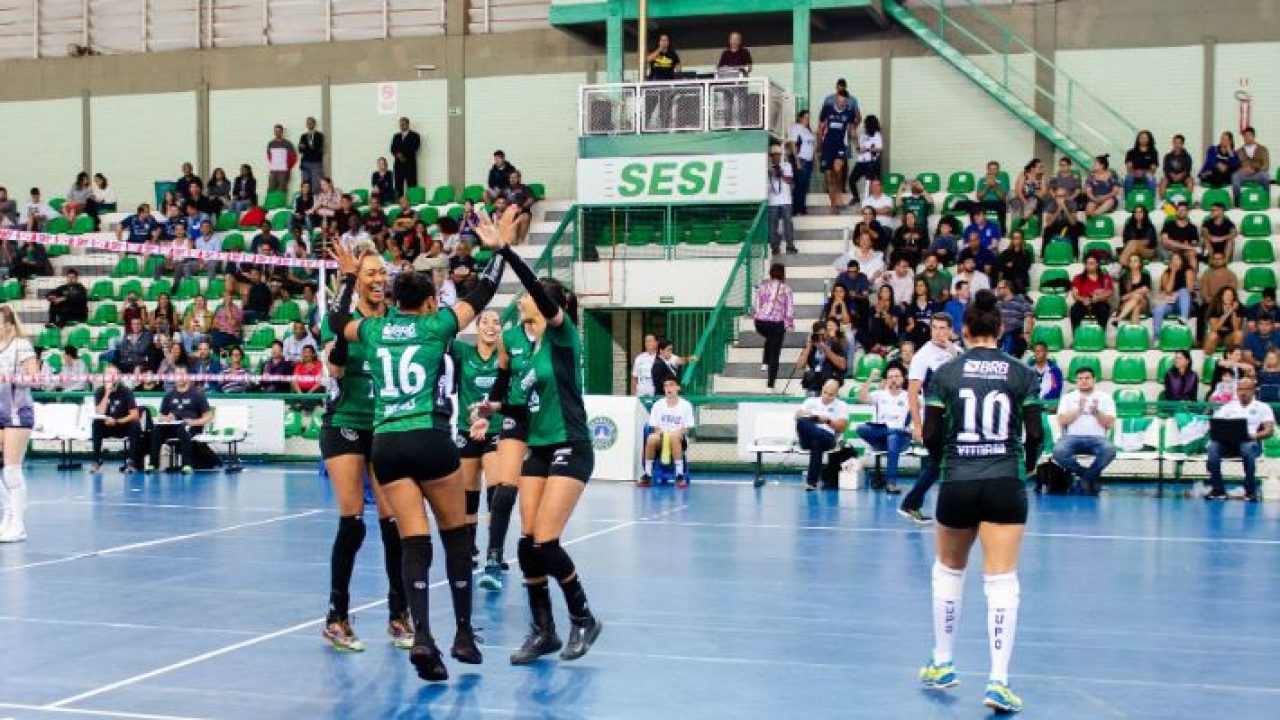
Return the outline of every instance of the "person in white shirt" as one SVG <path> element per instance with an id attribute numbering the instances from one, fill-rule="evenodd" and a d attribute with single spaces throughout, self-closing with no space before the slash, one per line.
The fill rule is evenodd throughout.
<path id="1" fill-rule="evenodd" d="M 853 170 L 849 176 L 849 186 L 853 205 L 860 202 L 861 195 L 858 185 L 860 179 L 867 179 L 869 192 L 871 182 L 881 177 L 881 157 L 884 147 L 883 138 L 878 117 L 870 114 L 866 119 L 863 130 L 857 137 L 857 155 Z"/>
<path id="2" fill-rule="evenodd" d="M 796 121 L 788 132 L 788 138 L 794 146 L 797 163 L 794 176 L 792 211 L 794 215 L 807 215 L 807 199 L 814 157 L 816 136 L 810 127 L 810 115 L 806 109 L 797 113 Z"/>
<path id="3" fill-rule="evenodd" d="M 909 305 L 913 298 L 915 274 L 911 269 L 908 259 L 899 258 L 895 264 L 893 270 L 883 277 L 883 284 L 893 289 L 894 299 L 894 305 Z"/>
<path id="4" fill-rule="evenodd" d="M 1059 403 L 1056 418 L 1062 430 L 1061 436 L 1054 445 L 1053 461 L 1070 473 L 1078 476 L 1085 492 L 1096 496 L 1099 491 L 1099 480 L 1106 467 L 1115 459 L 1116 449 L 1106 436 L 1116 420 L 1116 406 L 1110 394 L 1095 389 L 1096 379 L 1093 370 L 1083 366 L 1076 373 L 1076 389 L 1064 394 Z M 1087 470 L 1075 459 L 1081 455 L 1094 457 L 1093 462 Z"/>
<path id="5" fill-rule="evenodd" d="M 657 394 L 652 379 L 652 370 L 657 357 L 658 341 L 656 334 L 645 334 L 643 341 L 644 350 L 634 358 L 632 369 L 632 394 L 638 397 L 652 396 Z"/>
<path id="6" fill-rule="evenodd" d="M 646 439 L 644 454 L 644 472 L 637 485 L 645 488 L 651 485 L 654 460 L 665 444 L 676 469 L 676 487 L 682 489 L 688 486 L 687 452 L 689 431 L 696 425 L 692 404 L 679 396 L 680 386 L 676 379 L 668 378 L 664 383 L 664 396 L 652 405 L 648 421 L 649 433 Z"/>
<path id="7" fill-rule="evenodd" d="M 769 243 L 773 254 L 781 253 L 781 243 L 785 238 L 787 254 L 799 253 L 795 244 L 794 229 L 792 218 L 792 199 L 794 180 L 794 170 L 790 162 L 784 159 L 781 146 L 771 146 L 768 172 L 768 200 Z"/>
<path id="8" fill-rule="evenodd" d="M 833 379 L 825 383 L 819 396 L 807 398 L 796 415 L 796 430 L 801 447 L 811 453 L 806 476 L 806 491 L 817 490 L 825 453 L 835 448 L 839 437 L 843 434 L 848 424 L 848 406 L 838 398 L 839 382 Z"/>
<path id="9" fill-rule="evenodd" d="M 930 319 L 930 342 L 924 344 L 912 358 L 908 370 L 908 401 L 913 439 L 920 441 L 923 437 L 923 418 L 922 413 L 923 399 L 933 372 L 959 354 L 959 348 L 952 343 L 952 319 L 947 313 L 937 313 Z M 919 525 L 926 525 L 933 521 L 921 511 L 927 493 L 939 477 L 941 468 L 937 460 L 931 457 L 927 457 L 922 460 L 919 477 L 899 508 L 899 514 Z"/>
<path id="10" fill-rule="evenodd" d="M 874 410 L 873 421 L 857 426 L 856 431 L 860 438 L 876 451 L 887 453 L 887 459 L 883 489 L 889 494 L 897 495 L 902 491 L 897 486 L 899 458 L 911 445 L 911 432 L 908 426 L 910 411 L 907 392 L 904 388 L 904 376 L 901 367 L 891 366 L 885 370 L 883 386 L 874 392 L 868 389 L 880 376 L 880 369 L 874 369 L 859 391 L 858 402 L 871 404 Z"/>
<path id="11" fill-rule="evenodd" d="M 955 293 L 956 286 L 962 281 L 968 283 L 971 294 L 975 294 L 981 290 L 991 290 L 990 278 L 982 271 L 975 269 L 975 261 L 973 257 L 966 257 L 952 279 L 952 292 Z"/>
<path id="12" fill-rule="evenodd" d="M 874 210 L 877 218 L 881 223 L 892 228 L 894 209 L 894 203 L 893 198 L 883 192 L 883 184 L 879 178 L 870 180 L 868 193 L 862 203 L 862 208 L 870 208 Z"/>
<path id="13" fill-rule="evenodd" d="M 314 337 L 308 332 L 304 323 L 300 321 L 294 321 L 292 328 L 292 333 L 283 340 L 283 354 L 285 359 L 291 362 L 299 362 L 302 358 L 303 348 L 308 345 L 319 354 L 319 346 Z"/>
<path id="14" fill-rule="evenodd" d="M 23 204 L 20 209 L 18 223 L 21 228 L 34 232 L 38 231 L 42 228 L 44 221 L 57 217 L 59 213 L 41 200 L 41 193 L 39 188 L 32 187 L 30 191 L 30 198 L 28 202 Z"/>
<path id="15" fill-rule="evenodd" d="M 1224 457 L 1238 457 L 1243 461 L 1245 498 L 1249 502 L 1258 502 L 1256 471 L 1256 463 L 1262 452 L 1262 441 L 1272 436 L 1275 431 L 1275 416 L 1270 406 L 1256 399 L 1256 381 L 1251 377 L 1241 377 L 1237 384 L 1236 398 L 1222 406 L 1215 412 L 1214 417 L 1221 419 L 1245 419 L 1250 440 L 1233 445 L 1211 440 L 1208 445 L 1208 468 L 1211 490 L 1206 499 L 1221 500 L 1227 497 L 1221 473 L 1221 462 Z"/>

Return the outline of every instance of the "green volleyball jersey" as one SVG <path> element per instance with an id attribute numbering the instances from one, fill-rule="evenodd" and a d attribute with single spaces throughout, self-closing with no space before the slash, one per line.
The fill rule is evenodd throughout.
<path id="1" fill-rule="evenodd" d="M 509 359 L 509 365 L 512 381 L 504 403 L 515 406 L 523 406 L 528 404 L 528 397 L 520 381 L 524 374 L 533 355 L 534 345 L 521 325 L 517 325 L 502 332 L 503 344 Z"/>
<path id="2" fill-rule="evenodd" d="M 583 399 L 583 375 L 582 352 L 578 330 L 567 317 L 559 328 L 548 326 L 542 339 L 534 346 L 531 359 L 520 376 L 513 376 L 513 384 L 518 383 L 527 397 L 531 416 L 528 446 L 545 446 L 568 442 L 579 443 L 590 442 Z"/>
<path id="3" fill-rule="evenodd" d="M 459 341 L 453 344 L 451 350 L 458 380 L 456 427 L 460 435 L 468 434 L 470 430 L 470 407 L 486 399 L 497 378 L 499 354 L 495 349 L 487 360 L 481 356 L 475 345 Z M 496 434 L 503 424 L 503 417 L 496 413 L 489 418 L 490 434 Z"/>
<path id="4" fill-rule="evenodd" d="M 450 426 L 453 410 L 451 397 L 454 386 L 454 367 L 448 348 L 460 328 L 454 312 L 447 308 L 428 315 L 407 315 L 392 311 L 387 317 L 366 319 L 360 325 L 359 334 L 369 365 L 376 397 L 374 434 L 430 429 L 447 430 Z"/>
<path id="5" fill-rule="evenodd" d="M 1021 478 L 1024 470 L 1023 407 L 1039 403 L 1040 381 L 1035 371 L 1008 355 L 993 348 L 978 347 L 970 350 L 934 370 L 930 380 L 927 403 L 944 409 L 945 446 L 940 480 L 944 482 L 969 481 L 987 478 Z"/>
<path id="6" fill-rule="evenodd" d="M 349 343 L 348 357 L 342 378 L 329 378 L 328 400 L 322 422 L 325 427 L 348 428 L 367 431 L 374 428 L 375 394 L 367 356 L 363 343 Z M 335 338 L 326 323 L 322 323 L 322 345 L 327 344 Z M 357 311 L 352 316 L 360 320 L 363 316 Z"/>

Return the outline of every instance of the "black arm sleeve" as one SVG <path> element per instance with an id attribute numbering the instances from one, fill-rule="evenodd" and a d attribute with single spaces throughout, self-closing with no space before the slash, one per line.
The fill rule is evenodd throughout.
<path id="1" fill-rule="evenodd" d="M 555 317 L 560 310 L 559 306 L 551 299 L 542 286 L 532 269 L 509 247 L 504 247 L 499 252 L 507 261 L 520 280 L 525 289 L 534 300 L 540 313 L 548 320 Z"/>
<path id="2" fill-rule="evenodd" d="M 500 366 L 494 383 L 491 387 L 488 397 L 488 402 L 501 407 L 504 405 L 509 391 L 512 376 L 510 368 Z"/>
<path id="3" fill-rule="evenodd" d="M 944 411 L 941 407 L 930 405 L 925 408 L 923 435 L 923 440 L 928 453 L 936 461 L 940 459 L 945 449 L 945 442 Z"/>
<path id="4" fill-rule="evenodd" d="M 1038 404 L 1024 405 L 1023 412 L 1025 435 L 1025 468 L 1028 473 L 1034 471 L 1038 464 L 1044 441 L 1044 430 L 1042 422 L 1042 406 Z"/>
<path id="5" fill-rule="evenodd" d="M 462 301 L 467 303 L 478 313 L 483 310 L 494 297 L 500 284 L 502 275 L 505 269 L 506 263 L 503 257 L 495 254 L 478 277 L 478 281 L 475 286 Z"/>
<path id="6" fill-rule="evenodd" d="M 349 359 L 349 344 L 345 337 L 339 334 L 330 350 L 328 358 L 329 363 L 333 365 L 344 367 Z"/>
<path id="7" fill-rule="evenodd" d="M 350 306 L 354 291 L 356 279 L 354 275 L 345 275 L 341 290 L 338 295 L 330 305 L 327 319 L 330 330 L 340 341 L 345 335 L 345 329 L 352 319 Z"/>

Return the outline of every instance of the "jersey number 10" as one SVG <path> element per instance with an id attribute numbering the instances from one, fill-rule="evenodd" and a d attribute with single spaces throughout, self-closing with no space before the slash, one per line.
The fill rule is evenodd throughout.
<path id="1" fill-rule="evenodd" d="M 963 427 L 956 440 L 961 443 L 1002 442 L 1008 440 L 1012 402 L 1005 392 L 997 390 L 986 393 L 981 400 L 981 433 L 978 426 L 978 398 L 971 388 L 961 388 L 958 395 L 963 403 Z"/>

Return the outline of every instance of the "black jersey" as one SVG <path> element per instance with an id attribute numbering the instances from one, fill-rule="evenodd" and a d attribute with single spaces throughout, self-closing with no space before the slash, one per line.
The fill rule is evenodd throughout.
<path id="1" fill-rule="evenodd" d="M 1040 382 L 1036 373 L 1024 364 L 994 348 L 979 347 L 969 350 L 935 370 L 929 386 L 927 404 L 943 408 L 945 441 L 941 478 L 943 482 L 976 480 L 986 478 L 1021 478 L 1024 458 L 1023 406 L 1040 404 L 1039 393 Z"/>

